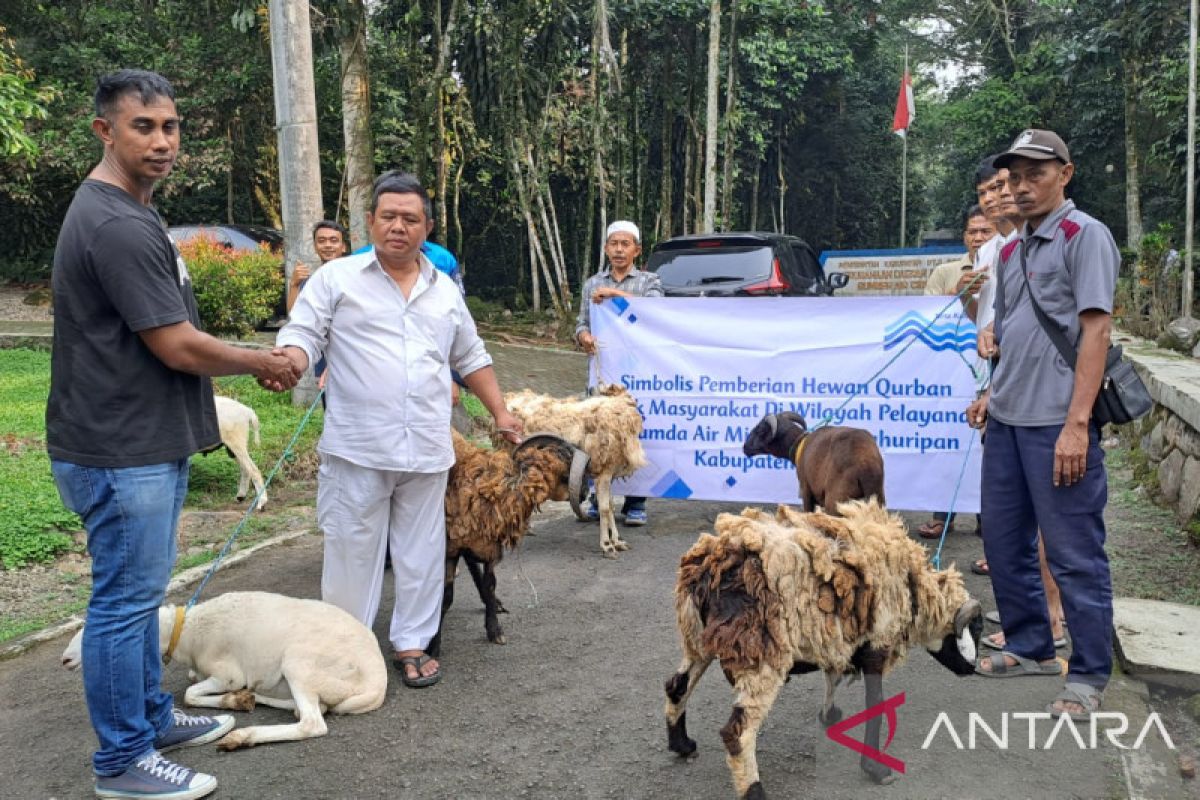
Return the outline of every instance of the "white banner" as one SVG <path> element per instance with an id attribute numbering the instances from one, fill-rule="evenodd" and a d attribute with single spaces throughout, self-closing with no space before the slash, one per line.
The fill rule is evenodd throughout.
<path id="1" fill-rule="evenodd" d="M 591 380 L 624 385 L 636 398 L 645 422 L 642 440 L 651 464 L 615 487 L 620 494 L 729 501 L 798 503 L 799 489 L 793 464 L 770 456 L 744 457 L 741 447 L 751 429 L 766 414 L 795 410 L 807 420 L 810 430 L 829 414 L 833 423 L 867 429 L 876 439 L 885 457 L 885 490 L 890 508 L 946 511 L 961 477 L 954 511 L 978 511 L 980 448 L 977 434 L 967 426 L 965 410 L 976 394 L 975 328 L 948 296 L 890 298 L 616 298 L 594 308 L 591 316 L 600 354 L 592 363 Z"/>
<path id="2" fill-rule="evenodd" d="M 819 255 L 826 274 L 836 271 L 845 273 L 849 279 L 847 286 L 838 290 L 839 296 L 871 296 L 922 295 L 930 273 L 940 264 L 961 259 L 966 253 L 966 248 L 959 246 L 939 246 L 934 247 L 870 250 L 825 251 Z"/>

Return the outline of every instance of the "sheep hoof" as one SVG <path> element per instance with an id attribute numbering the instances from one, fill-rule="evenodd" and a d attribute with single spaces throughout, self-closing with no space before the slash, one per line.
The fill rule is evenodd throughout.
<path id="1" fill-rule="evenodd" d="M 818 716 L 820 722 L 824 727 L 828 727 L 842 720 L 843 714 L 840 708 L 835 705 L 829 708 L 828 711 L 823 710 L 819 712 Z"/>
<path id="2" fill-rule="evenodd" d="M 767 796 L 763 790 L 761 782 L 755 781 L 747 790 L 747 792 L 742 796 L 742 800 L 766 800 Z"/>
<path id="3" fill-rule="evenodd" d="M 505 645 L 507 642 L 505 636 L 502 634 L 498 634 L 493 637 L 489 637 L 489 640 L 494 644 L 501 645 Z"/>
<path id="4" fill-rule="evenodd" d="M 224 707 L 232 710 L 249 712 L 255 710 L 256 702 L 254 693 L 245 688 L 236 692 L 226 693 L 223 703 Z"/>
<path id="5" fill-rule="evenodd" d="M 622 540 L 616 540 L 614 543 L 614 547 L 619 551 L 625 551 L 629 549 L 629 545 L 626 541 Z"/>
<path id="6" fill-rule="evenodd" d="M 896 777 L 890 768 L 877 763 L 873 761 L 868 762 L 864 760 L 860 765 L 862 769 L 873 782 L 878 785 L 889 785 L 895 781 Z"/>
<path id="7" fill-rule="evenodd" d="M 603 557 L 614 560 L 618 557 L 615 549 L 608 549 L 606 548 L 603 553 Z"/>
<path id="8" fill-rule="evenodd" d="M 248 742 L 242 730 L 234 730 L 221 739 L 217 744 L 217 748 L 222 751 L 230 751 L 253 745 Z"/>

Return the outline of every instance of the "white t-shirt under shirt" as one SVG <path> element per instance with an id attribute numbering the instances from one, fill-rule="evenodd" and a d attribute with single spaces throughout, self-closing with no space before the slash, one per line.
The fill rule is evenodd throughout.
<path id="1" fill-rule="evenodd" d="M 988 273 L 989 279 L 983 284 L 978 295 L 977 302 L 976 326 L 980 331 L 994 320 L 994 305 L 996 288 L 995 281 L 996 268 L 999 262 L 1001 248 L 1019 236 L 1018 228 L 1006 235 L 995 235 L 979 248 L 976 255 L 975 270 Z"/>

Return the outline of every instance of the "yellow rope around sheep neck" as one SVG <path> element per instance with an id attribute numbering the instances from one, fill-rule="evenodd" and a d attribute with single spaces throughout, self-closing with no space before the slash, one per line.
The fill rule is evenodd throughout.
<path id="1" fill-rule="evenodd" d="M 184 625 L 187 608 L 184 606 L 177 606 L 175 610 L 175 617 L 168 648 L 162 656 L 162 663 L 165 665 L 170 663 L 174 652 L 178 644 Z"/>

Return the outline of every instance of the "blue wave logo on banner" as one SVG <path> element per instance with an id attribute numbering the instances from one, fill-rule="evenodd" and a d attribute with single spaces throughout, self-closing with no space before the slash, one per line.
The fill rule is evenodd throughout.
<path id="1" fill-rule="evenodd" d="M 974 324 L 964 316 L 956 314 L 952 317 L 939 317 L 931 321 L 917 312 L 908 312 L 885 328 L 884 349 L 888 350 L 905 343 L 910 339 L 915 338 L 933 351 L 955 350 L 961 352 L 974 351 L 977 332 Z"/>

